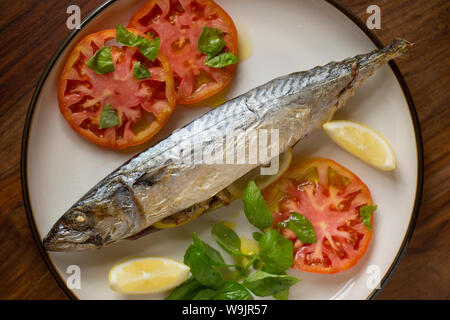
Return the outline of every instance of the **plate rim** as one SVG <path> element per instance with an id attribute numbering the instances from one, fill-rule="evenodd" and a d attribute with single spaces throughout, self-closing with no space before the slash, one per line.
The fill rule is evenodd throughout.
<path id="1" fill-rule="evenodd" d="M 29 227 L 39 252 L 48 269 L 58 284 L 67 296 L 71 299 L 79 299 L 73 291 L 68 288 L 65 282 L 50 258 L 42 244 L 40 235 L 33 215 L 28 188 L 27 166 L 27 162 L 29 135 L 33 119 L 34 111 L 43 86 L 50 72 L 53 68 L 58 58 L 75 37 L 86 25 L 90 21 L 109 6 L 117 0 L 107 0 L 94 9 L 82 22 L 79 29 L 76 29 L 69 34 L 59 47 L 48 63 L 37 84 L 28 108 L 22 134 L 20 166 L 22 194 L 24 206 Z M 423 143 L 421 131 L 415 105 L 406 82 L 398 67 L 394 61 L 390 61 L 389 65 L 399 83 L 408 106 L 415 133 L 418 169 L 417 176 L 417 183 L 414 204 L 409 224 L 401 245 L 397 253 L 390 266 L 381 280 L 379 286 L 372 291 L 365 299 L 369 300 L 375 299 L 389 281 L 406 251 L 413 234 L 418 216 L 421 206 L 423 187 L 424 166 Z M 385 47 L 380 39 L 352 12 L 334 0 L 324 0 L 343 14 L 355 24 L 373 43 L 378 48 Z"/>

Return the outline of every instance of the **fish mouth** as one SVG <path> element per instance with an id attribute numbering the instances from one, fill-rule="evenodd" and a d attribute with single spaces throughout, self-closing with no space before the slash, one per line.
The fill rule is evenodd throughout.
<path id="1" fill-rule="evenodd" d="M 48 234 L 43 240 L 43 245 L 46 250 L 51 251 L 82 251 L 90 249 L 99 248 L 105 243 L 101 237 L 90 230 L 83 231 L 79 231 L 72 229 L 66 227 L 62 225 L 60 225 L 52 228 Z"/>
<path id="2" fill-rule="evenodd" d="M 79 243 L 75 243 L 70 241 L 63 241 L 52 239 L 47 238 L 47 237 L 43 239 L 43 243 L 44 247 L 47 251 L 61 252 L 76 251 L 83 251 L 97 248 L 101 247 L 90 242 Z"/>

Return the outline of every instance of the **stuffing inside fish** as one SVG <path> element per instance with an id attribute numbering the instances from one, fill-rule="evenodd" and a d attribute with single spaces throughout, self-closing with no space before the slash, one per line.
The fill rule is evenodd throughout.
<path id="1" fill-rule="evenodd" d="M 405 55 L 413 44 L 398 38 L 385 48 L 338 62 L 334 62 L 305 71 L 293 73 L 273 80 L 229 101 L 205 114 L 130 160 L 99 182 L 68 210 L 54 225 L 43 241 L 45 248 L 52 251 L 77 251 L 102 247 L 130 237 L 135 238 L 152 230 L 152 225 L 165 218 L 200 207 L 204 210 L 227 201 L 226 187 L 253 169 L 264 164 L 271 158 L 277 156 L 320 127 L 339 109 L 361 84 L 381 66 L 390 60 Z M 265 145 L 257 142 L 262 138 L 254 132 L 263 132 L 270 137 Z M 266 157 L 252 157 L 250 150 L 258 143 L 258 153 Z M 226 140 L 231 134 L 234 143 L 227 144 Z M 239 160 L 239 153 L 243 150 L 245 161 Z"/>

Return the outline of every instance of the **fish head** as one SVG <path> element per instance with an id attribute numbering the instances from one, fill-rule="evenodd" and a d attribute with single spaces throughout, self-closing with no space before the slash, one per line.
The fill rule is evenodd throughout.
<path id="1" fill-rule="evenodd" d="M 43 241 L 44 247 L 50 251 L 81 251 L 91 249 L 99 248 L 127 237 L 139 231 L 141 218 L 134 200 L 127 188 L 120 186 L 100 197 L 96 193 L 90 196 L 86 196 L 79 201 L 64 214 L 53 226 Z"/>

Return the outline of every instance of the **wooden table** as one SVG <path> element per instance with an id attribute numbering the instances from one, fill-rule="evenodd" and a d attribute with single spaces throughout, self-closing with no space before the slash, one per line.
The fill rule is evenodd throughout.
<path id="1" fill-rule="evenodd" d="M 409 60 L 397 61 L 407 82 L 416 106 L 423 134 L 425 163 L 425 179 L 422 206 L 412 240 L 398 268 L 385 288 L 377 298 L 382 299 L 449 299 L 450 279 L 449 273 L 450 257 L 450 158 L 449 154 L 450 128 L 450 53 L 449 40 L 450 2 L 446 0 L 417 1 L 411 0 L 339 0 L 340 4 L 349 9 L 364 22 L 368 16 L 366 10 L 369 5 L 375 4 L 381 7 L 381 30 L 375 30 L 376 34 L 384 44 L 399 36 L 416 43 Z M 0 1 L 0 38 L 3 44 L 0 48 L 0 241 L 0 299 L 67 299 L 42 260 L 30 232 L 23 205 L 20 181 L 20 157 L 21 139 L 25 116 L 34 89 L 41 74 L 55 51 L 70 32 L 65 26 L 67 7 L 72 4 L 80 5 L 83 18 L 104 1 L 100 0 L 69 0 L 47 1 L 29 0 L 25 1 Z"/>

